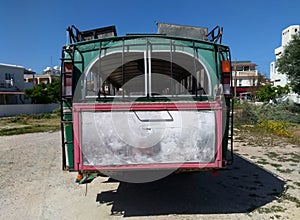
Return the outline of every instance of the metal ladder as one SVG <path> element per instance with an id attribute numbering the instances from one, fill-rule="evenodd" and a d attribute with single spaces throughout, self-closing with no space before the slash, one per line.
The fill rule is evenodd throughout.
<path id="1" fill-rule="evenodd" d="M 234 116 L 233 118 L 234 108 L 234 99 L 232 98 L 230 98 L 230 108 L 228 114 L 228 118 L 227 118 L 229 125 L 228 135 L 228 139 L 230 146 L 230 157 L 227 161 L 229 166 L 230 165 L 233 163 L 234 154 L 233 153 L 233 141 L 234 143 L 233 136 L 233 122 Z"/>
<path id="2" fill-rule="evenodd" d="M 72 107 L 70 104 L 72 101 L 72 96 L 68 96 L 64 95 L 63 87 L 61 86 L 61 97 L 60 101 L 61 119 L 61 139 L 62 147 L 61 145 L 62 153 L 62 170 L 67 170 L 69 169 L 66 164 L 66 145 L 69 144 L 73 144 L 73 141 L 69 141 L 66 140 L 65 129 L 67 124 L 73 126 L 73 121 L 69 119 L 72 118 Z M 74 54 L 71 54 L 71 58 L 66 58 L 65 56 L 66 48 L 64 47 L 62 51 L 61 66 L 61 85 L 63 84 L 64 77 L 66 73 L 64 70 L 64 66 L 63 65 L 65 61 L 70 61 L 74 64 Z M 73 140 L 73 133 L 72 135 L 72 140 Z M 65 117 L 68 116 L 70 117 Z"/>
<path id="3" fill-rule="evenodd" d="M 64 94 L 62 86 L 61 87 L 61 98 L 60 102 L 61 112 L 61 128 L 62 150 L 62 169 L 65 170 L 69 170 L 73 169 L 71 167 L 67 167 L 66 162 L 66 145 L 71 144 L 73 145 L 74 134 L 73 131 L 73 121 L 72 114 L 73 110 L 72 109 L 73 95 L 69 96 L 65 95 Z M 76 67 L 75 68 L 75 64 L 81 64 L 82 70 L 81 68 L 81 73 L 83 73 L 83 56 L 81 52 L 74 45 L 70 50 L 70 46 L 65 46 L 62 51 L 61 66 L 61 82 L 63 82 L 65 74 L 67 74 L 68 73 L 64 71 L 64 67 L 63 65 L 65 61 L 67 61 L 72 62 L 73 66 L 71 74 L 72 74 L 72 80 L 75 73 L 74 70 Z M 67 126 L 69 126 L 69 124 L 72 128 L 72 133 L 71 140 L 67 141 L 65 133 L 66 127 Z M 79 52 L 81 58 L 82 59 L 78 61 L 76 60 L 75 62 L 74 57 L 75 51 Z M 70 56 L 70 58 L 66 58 L 65 55 L 67 52 Z M 72 84 L 74 87 L 73 83 Z"/>

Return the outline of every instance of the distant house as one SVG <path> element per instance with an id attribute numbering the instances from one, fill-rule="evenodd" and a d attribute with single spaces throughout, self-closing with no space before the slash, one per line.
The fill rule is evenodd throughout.
<path id="1" fill-rule="evenodd" d="M 24 97 L 24 88 L 28 88 L 33 86 L 33 84 L 25 84 L 24 81 L 24 75 L 25 73 L 34 75 L 34 72 L 26 69 L 22 66 L 6 64 L 1 63 L 0 66 L 0 104 L 22 104 L 25 102 Z"/>
<path id="2" fill-rule="evenodd" d="M 43 83 L 45 84 L 52 83 L 53 78 L 56 78 L 57 76 L 50 74 L 40 74 L 42 75 L 38 74 L 34 75 L 29 74 L 25 74 L 24 77 L 24 81 L 27 82 L 31 82 L 35 85 Z"/>
<path id="3" fill-rule="evenodd" d="M 247 94 L 251 95 L 251 92 L 254 92 L 253 88 L 257 87 L 259 82 L 258 83 L 260 75 L 259 77 L 258 71 L 256 68 L 257 64 L 250 62 L 252 61 L 233 61 L 232 64 L 232 84 L 234 88 L 234 93 L 235 97 L 239 97 L 242 95 Z"/>
<path id="4" fill-rule="evenodd" d="M 60 77 L 60 68 L 58 67 L 54 67 L 53 69 L 49 67 L 48 67 L 44 70 L 43 74 L 34 74 L 36 75 L 29 74 L 25 74 L 24 77 L 24 81 L 27 82 L 33 82 L 34 84 L 35 85 L 43 83 L 45 84 L 52 83 L 53 79 L 59 77 Z"/>

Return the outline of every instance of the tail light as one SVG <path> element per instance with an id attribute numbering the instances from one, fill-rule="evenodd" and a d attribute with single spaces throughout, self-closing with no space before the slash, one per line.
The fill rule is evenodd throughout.
<path id="1" fill-rule="evenodd" d="M 63 81 L 64 79 L 64 84 L 63 91 L 65 96 L 72 96 L 72 74 L 73 66 L 72 62 L 65 62 L 64 65 L 64 76 Z"/>
<path id="2" fill-rule="evenodd" d="M 222 61 L 221 64 L 222 75 L 221 78 L 221 82 L 223 86 L 223 92 L 226 97 L 227 94 L 227 96 L 231 95 L 231 70 L 230 61 Z"/>

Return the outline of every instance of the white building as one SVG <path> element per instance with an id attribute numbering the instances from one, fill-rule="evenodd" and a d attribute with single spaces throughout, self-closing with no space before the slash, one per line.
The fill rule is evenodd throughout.
<path id="1" fill-rule="evenodd" d="M 235 97 L 239 97 L 246 93 L 249 94 L 253 92 L 258 84 L 258 80 L 259 76 L 258 71 L 256 68 L 257 64 L 250 62 L 252 61 L 233 61 L 232 64 L 232 84 L 234 88 L 234 95 Z"/>
<path id="2" fill-rule="evenodd" d="M 277 71 L 276 62 L 280 57 L 284 50 L 284 48 L 289 42 L 293 37 L 293 35 L 299 35 L 300 33 L 300 25 L 291 25 L 282 31 L 282 35 L 281 46 L 275 49 L 274 51 L 276 59 L 276 61 L 271 62 L 270 65 L 270 78 L 272 83 L 273 81 L 274 86 L 278 86 L 279 85 L 284 87 L 288 82 L 288 78 L 287 78 L 286 74 L 282 74 Z"/>
<path id="3" fill-rule="evenodd" d="M 6 64 L 0 63 L 0 105 L 3 104 L 21 104 L 25 102 L 24 97 L 24 89 L 32 87 L 34 85 L 31 83 L 24 83 L 24 74 L 26 73 L 35 74 L 31 70 L 27 70 L 22 66 Z"/>

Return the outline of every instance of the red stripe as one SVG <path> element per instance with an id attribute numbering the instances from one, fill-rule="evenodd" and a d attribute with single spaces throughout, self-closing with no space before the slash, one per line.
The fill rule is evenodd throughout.
<path id="1" fill-rule="evenodd" d="M 92 111 L 109 111 L 113 110 L 120 111 L 120 110 L 124 111 L 128 111 L 133 110 L 131 111 L 146 110 L 152 111 L 169 110 L 217 110 L 222 109 L 221 103 L 219 102 L 204 102 L 198 103 L 194 102 L 196 103 L 111 103 L 107 104 L 107 103 L 85 104 L 74 103 L 73 108 L 74 111 L 83 111 L 87 110 Z"/>
<path id="2" fill-rule="evenodd" d="M 185 169 L 193 169 L 202 168 L 200 169 L 209 168 L 217 168 L 222 167 L 222 164 L 217 162 L 211 163 L 205 163 L 194 162 L 190 163 L 178 163 L 166 164 L 162 163 L 158 164 L 143 164 L 129 165 L 109 166 L 92 166 L 82 165 L 80 166 L 80 170 L 98 170 L 102 171 L 115 170 L 138 170 L 149 169 L 153 170 L 158 169 L 180 169 L 178 168 Z"/>

